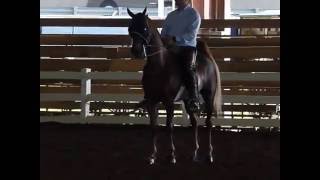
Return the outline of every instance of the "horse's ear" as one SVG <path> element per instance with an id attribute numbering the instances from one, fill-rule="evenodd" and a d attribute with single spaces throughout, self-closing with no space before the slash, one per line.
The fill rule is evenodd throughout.
<path id="1" fill-rule="evenodd" d="M 146 14 L 147 8 L 146 6 L 142 13 L 144 16 Z"/>
<path id="2" fill-rule="evenodd" d="M 133 18 L 135 15 L 131 12 L 129 8 L 127 8 L 127 12 L 129 15 L 130 16 Z"/>

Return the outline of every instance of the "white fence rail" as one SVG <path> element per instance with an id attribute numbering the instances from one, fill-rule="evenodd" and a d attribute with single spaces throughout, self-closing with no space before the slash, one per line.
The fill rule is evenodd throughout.
<path id="1" fill-rule="evenodd" d="M 144 117 L 114 116 L 92 116 L 89 111 L 90 109 L 90 101 L 138 101 L 142 100 L 143 96 L 138 94 L 91 94 L 91 80 L 97 79 L 104 80 L 140 80 L 142 76 L 142 73 L 136 72 L 91 72 L 90 68 L 85 68 L 80 72 L 74 72 L 56 71 L 52 72 L 46 71 L 40 71 L 40 79 L 72 79 L 81 81 L 81 93 L 40 93 L 40 101 L 81 101 L 81 109 L 80 116 L 71 115 L 69 116 L 40 116 L 40 122 L 46 122 L 50 121 L 70 123 L 103 123 L 114 124 L 112 123 L 120 124 L 124 123 L 129 124 L 148 124 L 149 122 L 148 118 Z M 275 119 L 215 119 L 213 122 L 214 125 L 227 126 L 247 126 L 270 127 L 280 127 L 280 119 Z M 270 81 L 280 81 L 280 73 L 221 73 L 221 80 Z M 236 103 L 249 103 L 274 104 L 280 104 L 280 96 L 255 96 L 233 95 L 223 95 L 223 102 L 227 103 L 231 102 Z M 186 119 L 187 115 L 182 105 L 183 117 L 175 117 L 174 119 L 175 124 L 185 126 L 187 126 L 191 123 Z M 159 117 L 159 123 L 165 124 L 165 118 Z M 200 124 L 204 125 L 204 119 L 200 119 Z"/>

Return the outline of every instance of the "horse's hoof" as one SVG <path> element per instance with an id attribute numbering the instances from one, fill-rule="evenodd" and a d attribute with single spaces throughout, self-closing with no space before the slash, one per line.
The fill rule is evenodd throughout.
<path id="1" fill-rule="evenodd" d="M 212 156 L 207 156 L 206 161 L 207 163 L 212 164 L 213 164 L 214 160 Z"/>
<path id="2" fill-rule="evenodd" d="M 155 158 L 150 158 L 149 161 L 149 165 L 154 165 L 155 163 Z"/>
<path id="3" fill-rule="evenodd" d="M 176 164 L 176 159 L 174 158 L 172 158 L 170 162 L 172 164 Z"/>
<path id="4" fill-rule="evenodd" d="M 199 160 L 198 156 L 193 156 L 192 160 L 194 161 L 192 162 L 200 162 L 200 158 Z"/>
<path id="5" fill-rule="evenodd" d="M 176 164 L 176 160 L 175 156 L 170 155 L 166 157 L 168 158 L 167 159 L 170 164 Z"/>

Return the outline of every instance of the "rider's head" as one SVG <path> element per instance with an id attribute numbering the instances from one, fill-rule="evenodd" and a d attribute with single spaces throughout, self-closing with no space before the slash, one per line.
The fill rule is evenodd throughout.
<path id="1" fill-rule="evenodd" d="M 191 0 L 176 0 L 175 3 L 178 9 L 182 9 L 186 6 L 191 3 Z"/>

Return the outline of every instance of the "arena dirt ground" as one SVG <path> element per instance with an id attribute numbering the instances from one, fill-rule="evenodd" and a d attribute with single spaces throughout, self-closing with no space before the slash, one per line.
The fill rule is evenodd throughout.
<path id="1" fill-rule="evenodd" d="M 191 155 L 193 150 L 192 129 L 190 128 L 175 127 L 174 132 L 177 160 L 177 165 L 171 165 L 167 163 L 168 145 L 164 127 L 159 127 L 158 155 L 158 159 L 155 165 L 151 166 L 146 162 L 151 149 L 151 132 L 148 126 L 93 125 L 83 124 L 77 124 L 71 125 L 52 123 L 40 123 L 40 180 L 118 180 L 122 179 L 131 180 L 221 180 L 276 180 L 280 179 L 280 132 L 258 132 L 254 131 L 232 132 L 214 130 L 213 135 L 213 144 L 215 155 L 215 162 L 212 166 L 204 162 L 196 163 L 192 162 Z M 206 148 L 206 135 L 204 127 L 199 128 L 200 148 L 200 156 L 204 156 Z"/>

